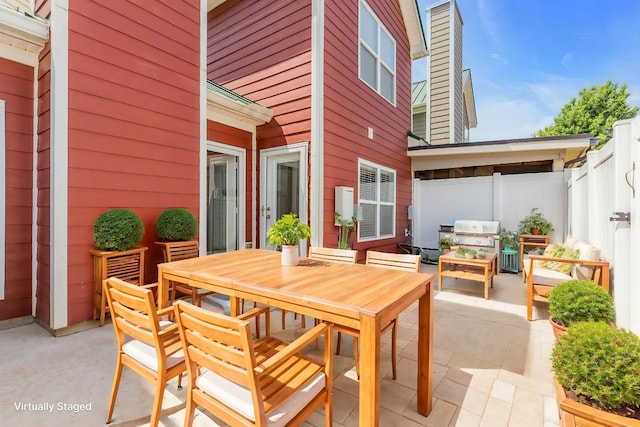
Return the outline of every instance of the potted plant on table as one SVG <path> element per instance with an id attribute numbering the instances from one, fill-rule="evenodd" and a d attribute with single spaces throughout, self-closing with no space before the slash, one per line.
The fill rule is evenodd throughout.
<path id="1" fill-rule="evenodd" d="M 575 323 L 587 321 L 600 321 L 608 323 L 612 323 L 614 319 L 614 307 L 613 298 L 600 286 L 590 280 L 569 280 L 558 285 L 551 290 L 548 295 L 550 320 L 556 338 L 565 333 L 568 327 Z"/>
<path id="2" fill-rule="evenodd" d="M 97 217 L 94 223 L 93 235 L 95 248 L 90 250 L 94 265 L 94 319 L 100 318 L 100 327 L 104 324 L 105 314 L 108 310 L 101 282 L 108 277 L 117 277 L 128 282 L 140 285 L 144 284 L 144 255 L 147 247 L 139 246 L 144 232 L 144 224 L 138 215 L 129 209 L 115 208 L 106 211 Z"/>
<path id="3" fill-rule="evenodd" d="M 517 251 L 519 243 L 518 237 L 518 233 L 514 231 L 509 230 L 502 228 L 500 232 L 500 246 L 501 250 L 506 251 Z"/>
<path id="4" fill-rule="evenodd" d="M 553 224 L 549 220 L 545 218 L 541 211 L 537 208 L 532 208 L 531 213 L 523 218 L 519 223 L 519 234 L 526 235 L 530 234 L 533 235 L 547 235 L 554 230 Z"/>
<path id="5" fill-rule="evenodd" d="M 580 322 L 569 327 L 566 333 L 558 338 L 552 352 L 552 366 L 555 374 L 554 382 L 561 423 L 564 427 L 573 426 L 640 426 L 640 338 L 631 332 L 616 328 L 604 322 Z"/>
<path id="6" fill-rule="evenodd" d="M 311 237 L 310 228 L 308 225 L 303 223 L 295 213 L 285 214 L 273 224 L 267 234 L 267 238 L 268 244 L 280 247 L 282 251 L 282 265 L 297 265 L 299 261 L 299 254 L 298 250 L 300 240 Z"/>

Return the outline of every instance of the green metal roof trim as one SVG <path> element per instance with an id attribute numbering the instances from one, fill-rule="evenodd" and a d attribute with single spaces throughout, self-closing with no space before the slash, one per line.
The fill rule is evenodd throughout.
<path id="1" fill-rule="evenodd" d="M 427 89 L 426 80 L 416 82 L 412 84 L 412 107 L 420 106 L 424 106 L 426 104 L 427 96 L 426 98 L 427 93 Z"/>
<path id="2" fill-rule="evenodd" d="M 419 1 L 415 0 L 415 4 L 418 15 L 418 19 L 420 26 L 420 31 L 425 48 L 428 52 L 427 38 L 426 37 L 421 15 L 420 10 Z"/>
<path id="3" fill-rule="evenodd" d="M 210 80 L 207 80 L 207 90 L 220 94 L 234 101 L 242 103 L 246 105 L 255 104 L 257 105 L 257 103 L 228 89 L 219 84 L 216 83 Z"/>

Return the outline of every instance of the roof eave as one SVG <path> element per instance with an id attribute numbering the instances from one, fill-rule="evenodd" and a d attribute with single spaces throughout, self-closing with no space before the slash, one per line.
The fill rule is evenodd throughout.
<path id="1" fill-rule="evenodd" d="M 49 24 L 47 21 L 35 16 L 32 16 L 5 6 L 0 5 L 0 46 L 6 46 L 10 51 L 14 51 L 19 56 L 27 55 L 36 58 L 45 46 L 49 36 Z M 19 55 L 20 51 L 24 55 Z M 33 60 L 28 61 L 33 63 Z"/>
<path id="2" fill-rule="evenodd" d="M 400 0 L 399 2 L 410 46 L 410 54 L 412 59 L 418 59 L 429 55 L 425 36 L 420 17 L 417 0 Z"/>
<path id="3" fill-rule="evenodd" d="M 208 89 L 207 92 L 207 119 L 214 121 L 226 121 L 221 119 L 227 119 L 234 122 L 240 122 L 245 123 L 251 126 L 258 126 L 270 122 L 273 116 L 273 111 L 256 103 L 247 104 L 233 100 L 226 96 Z"/>

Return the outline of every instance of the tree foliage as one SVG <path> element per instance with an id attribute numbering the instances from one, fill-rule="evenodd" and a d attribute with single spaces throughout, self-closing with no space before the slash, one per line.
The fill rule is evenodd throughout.
<path id="1" fill-rule="evenodd" d="M 594 86 L 580 90 L 578 98 L 572 98 L 562 109 L 560 113 L 554 120 L 554 124 L 538 131 L 535 136 L 553 136 L 590 133 L 600 140 L 598 148 L 607 143 L 612 137 L 613 125 L 616 121 L 633 118 L 638 112 L 639 108 L 630 106 L 626 101 L 629 96 L 626 83 L 619 87 L 618 84 L 607 81 L 603 86 Z"/>

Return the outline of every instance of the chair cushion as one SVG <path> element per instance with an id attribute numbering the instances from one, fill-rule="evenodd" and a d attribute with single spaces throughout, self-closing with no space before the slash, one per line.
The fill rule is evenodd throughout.
<path id="1" fill-rule="evenodd" d="M 544 255 L 555 258 L 572 259 L 578 259 L 580 252 L 579 250 L 571 248 L 559 243 L 553 243 L 545 249 Z M 554 261 L 543 261 L 541 264 L 542 267 L 569 275 L 571 272 L 573 264 Z"/>
<path id="2" fill-rule="evenodd" d="M 122 346 L 122 351 L 129 356 L 153 371 L 157 372 L 158 368 L 158 364 L 155 347 L 151 346 L 138 340 L 131 340 Z M 167 368 L 170 368 L 184 361 L 184 355 L 182 350 L 181 350 L 167 357 Z"/>
<path id="3" fill-rule="evenodd" d="M 196 386 L 206 393 L 212 396 L 224 404 L 232 408 L 244 416 L 249 419 L 255 421 L 255 415 L 250 390 L 235 383 L 211 371 L 207 371 L 201 375 L 196 379 Z M 324 372 L 320 372 L 314 377 L 301 389 L 282 404 L 266 413 L 267 421 L 267 425 L 271 427 L 279 427 L 285 425 L 296 415 L 316 396 L 325 388 L 325 376 Z"/>
<path id="4" fill-rule="evenodd" d="M 553 286 L 572 279 L 571 276 L 562 272 L 545 268 L 537 267 L 534 261 L 533 275 L 532 279 L 534 284 Z"/>

